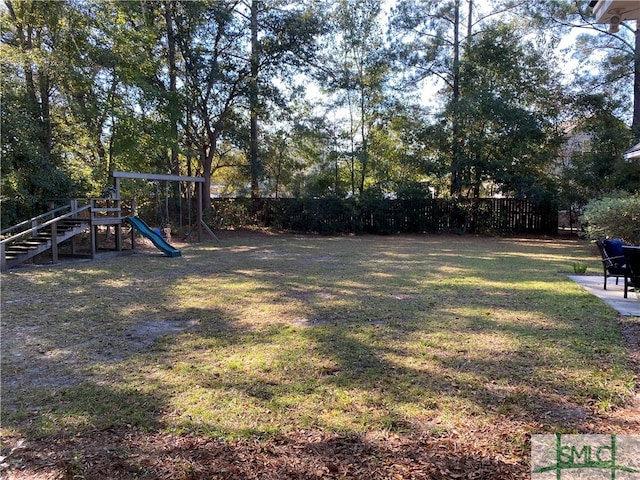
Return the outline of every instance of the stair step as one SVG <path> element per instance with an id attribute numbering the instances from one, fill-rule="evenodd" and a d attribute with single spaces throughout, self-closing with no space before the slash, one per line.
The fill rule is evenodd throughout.
<path id="1" fill-rule="evenodd" d="M 37 233 L 31 238 L 25 238 L 29 232 L 29 228 L 21 233 L 22 240 L 16 240 L 15 243 L 5 245 L 4 259 L 7 263 L 6 267 L 10 268 L 39 254 L 52 249 L 54 245 L 59 244 L 81 233 L 91 226 L 91 220 L 87 218 L 63 218 L 46 227 L 37 227 Z M 51 228 L 55 225 L 56 231 L 56 238 L 53 238 Z"/>
<path id="2" fill-rule="evenodd" d="M 36 250 L 39 246 L 16 245 L 11 247 L 6 250 L 6 254 L 12 253 L 16 254 L 20 254 L 32 251 L 32 250 Z"/>
<path id="3" fill-rule="evenodd" d="M 43 245 L 47 244 L 48 240 L 42 239 L 41 239 L 37 241 L 33 240 L 17 243 L 9 246 L 6 250 L 10 250 L 12 248 L 36 248 L 42 245 Z"/>
<path id="4" fill-rule="evenodd" d="M 45 244 L 51 239 L 49 238 L 35 237 L 31 239 L 20 243 L 20 244 L 25 245 L 31 245 L 38 246 L 44 244 Z"/>
<path id="5" fill-rule="evenodd" d="M 53 244 L 58 244 L 86 230 L 91 224 L 88 219 L 77 219 L 67 218 L 59 221 L 55 224 L 56 228 L 57 238 L 52 239 L 51 225 L 40 229 L 34 237 L 23 239 L 5 247 L 5 258 L 9 268 L 35 256 L 51 249 Z"/>
<path id="6" fill-rule="evenodd" d="M 37 241 L 47 241 L 51 240 L 52 236 L 51 233 L 40 233 L 36 237 L 32 238 Z M 70 232 L 72 230 L 61 230 L 63 231 L 58 230 L 57 235 L 57 236 L 61 236 L 66 234 Z"/>
<path id="7" fill-rule="evenodd" d="M 57 229 L 58 235 L 62 232 L 69 232 L 74 230 L 74 227 L 64 226 L 58 226 Z M 51 229 L 49 228 L 45 228 L 38 234 L 41 235 L 45 235 L 49 234 L 50 236 Z"/>
<path id="8" fill-rule="evenodd" d="M 36 242 L 34 241 L 31 241 L 27 242 L 21 242 L 17 243 L 7 246 L 5 250 L 9 251 L 12 249 L 28 249 L 37 248 L 43 245 L 45 245 L 48 243 L 45 241 L 40 241 Z"/>

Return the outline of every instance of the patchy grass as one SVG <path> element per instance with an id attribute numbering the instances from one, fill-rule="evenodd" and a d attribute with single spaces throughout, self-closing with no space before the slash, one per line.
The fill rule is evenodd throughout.
<path id="1" fill-rule="evenodd" d="M 49 439 L 124 430 L 193 438 L 213 438 L 225 444 L 299 437 L 301 432 L 321 432 L 334 438 L 364 438 L 369 435 L 458 440 L 464 447 L 526 470 L 529 433 L 639 430 L 639 423 L 617 424 L 609 419 L 633 394 L 635 377 L 613 311 L 567 278 L 577 261 L 598 272 L 599 263 L 590 245 L 574 240 L 484 238 L 467 236 L 329 237 L 235 236 L 216 243 L 183 246 L 183 258 L 165 258 L 151 252 L 104 262 L 77 263 L 15 270 L 2 276 L 2 428 L 4 437 L 45 442 Z"/>

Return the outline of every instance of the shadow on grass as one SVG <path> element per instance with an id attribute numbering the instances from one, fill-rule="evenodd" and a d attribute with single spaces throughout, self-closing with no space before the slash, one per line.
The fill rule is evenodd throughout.
<path id="1" fill-rule="evenodd" d="M 584 431 L 594 412 L 620 405 L 632 379 L 616 327 L 614 314 L 557 273 L 585 254 L 577 242 L 558 243 L 467 238 L 418 237 L 348 238 L 291 237 L 185 250 L 183 259 L 137 258 L 106 265 L 54 269 L 19 275 L 23 290 L 12 280 L 2 304 L 9 316 L 2 328 L 14 340 L 3 352 L 3 384 L 14 390 L 3 399 L 3 428 L 31 439 L 55 434 L 88 436 L 94 431 L 168 430 L 228 439 L 190 454 L 175 437 L 175 452 L 158 445 L 146 449 L 127 442 L 127 448 L 178 459 L 204 470 L 209 447 L 225 449 L 227 478 L 241 478 L 244 466 L 232 462 L 235 445 L 254 457 L 262 453 L 246 438 L 269 438 L 274 451 L 265 456 L 288 478 L 295 478 L 297 467 L 278 464 L 280 452 L 300 461 L 301 473 L 315 466 L 337 476 L 340 471 L 393 472 L 391 465 L 381 468 L 381 458 L 395 458 L 408 469 L 415 456 L 425 456 L 430 479 L 459 465 L 493 465 L 494 472 L 501 469 L 499 458 L 461 451 L 441 465 L 425 443 L 424 449 L 373 447 L 364 441 L 368 432 L 396 432 L 417 441 L 424 434 L 442 444 L 464 431 L 461 441 L 488 447 L 499 437 L 496 451 L 523 459 L 523 431 L 507 433 L 511 428 L 542 431 Z M 355 466 L 330 460 L 341 449 L 361 449 L 364 458 Z M 310 441 L 299 438 L 300 431 L 321 431 L 323 439 Z M 152 468 L 141 463 L 130 468 Z"/>
<path id="2" fill-rule="evenodd" d="M 95 480 L 112 480 L 138 478 L 212 479 L 243 480 L 249 478 L 274 479 L 363 479 L 386 480 L 390 478 L 404 478 L 438 480 L 457 478 L 485 478 L 495 480 L 523 480 L 529 477 L 529 469 L 526 464 L 497 458 L 491 451 L 468 453 L 461 450 L 461 439 L 443 440 L 417 436 L 405 437 L 387 434 L 375 435 L 344 435 L 315 431 L 300 431 L 293 434 L 275 437 L 259 443 L 249 440 L 226 441 L 191 435 L 173 436 L 129 430 L 97 432 L 90 436 L 69 437 L 58 441 L 55 449 L 42 441 L 31 441 L 26 449 L 6 460 L 13 465 L 13 470 L 27 476 L 48 474 L 53 478 L 91 478 Z"/>

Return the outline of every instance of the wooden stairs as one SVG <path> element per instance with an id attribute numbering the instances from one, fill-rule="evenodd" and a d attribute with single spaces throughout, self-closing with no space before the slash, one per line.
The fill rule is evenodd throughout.
<path id="1" fill-rule="evenodd" d="M 81 233 L 86 232 L 90 225 L 89 219 L 72 219 L 68 218 L 59 221 L 40 230 L 33 237 L 20 240 L 6 246 L 5 253 L 6 269 L 11 268 L 25 262 L 30 259 L 55 247 L 61 243 Z"/>
<path id="2" fill-rule="evenodd" d="M 0 231 L 0 271 L 4 272 L 11 268 L 21 264 L 44 252 L 50 251 L 53 264 L 58 262 L 58 245 L 83 232 L 88 232 L 93 235 L 94 226 L 98 223 L 96 217 L 103 218 L 111 224 L 119 224 L 119 210 L 111 217 L 108 212 L 105 217 L 105 210 L 117 210 L 108 208 L 99 207 L 94 199 L 84 200 L 73 199 L 66 205 L 51 210 L 47 212 Z M 81 201 L 87 205 L 81 205 Z"/>

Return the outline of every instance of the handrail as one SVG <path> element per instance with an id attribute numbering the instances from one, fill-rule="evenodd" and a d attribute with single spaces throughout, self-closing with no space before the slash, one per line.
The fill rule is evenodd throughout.
<path id="1" fill-rule="evenodd" d="M 87 199 L 74 199 L 70 203 L 24 221 L 5 229 L 0 232 L 0 246 L 15 241 L 24 237 L 29 234 L 34 235 L 40 230 L 58 221 L 88 210 L 90 221 L 96 220 L 96 214 L 101 213 L 113 213 L 122 211 L 120 206 L 112 207 L 100 207 L 95 204 L 99 201 L 113 201 L 117 204 L 121 204 L 122 200 L 118 198 L 91 198 Z M 22 228 L 21 232 L 2 238 L 6 233 L 13 232 Z M 57 217 L 55 215 L 66 210 L 70 210 L 68 213 Z M 55 217 L 42 223 L 36 223 L 51 216 Z M 76 204 L 87 202 L 83 207 L 78 208 Z"/>
<path id="2" fill-rule="evenodd" d="M 63 219 L 71 217 L 79 213 L 91 209 L 91 204 L 86 206 L 82 207 L 38 225 L 34 227 L 30 227 L 29 229 L 12 236 L 0 240 L 0 244 L 5 244 L 14 241 L 27 235 L 32 235 L 36 232 Z"/>
<path id="3" fill-rule="evenodd" d="M 71 208 L 71 205 L 65 205 L 58 208 L 24 221 L 18 224 L 12 226 L 1 231 L 0 230 L 0 235 L 3 235 L 7 233 L 18 229 L 26 225 L 33 225 L 33 222 L 36 222 L 51 215 L 54 215 L 60 211 Z"/>

